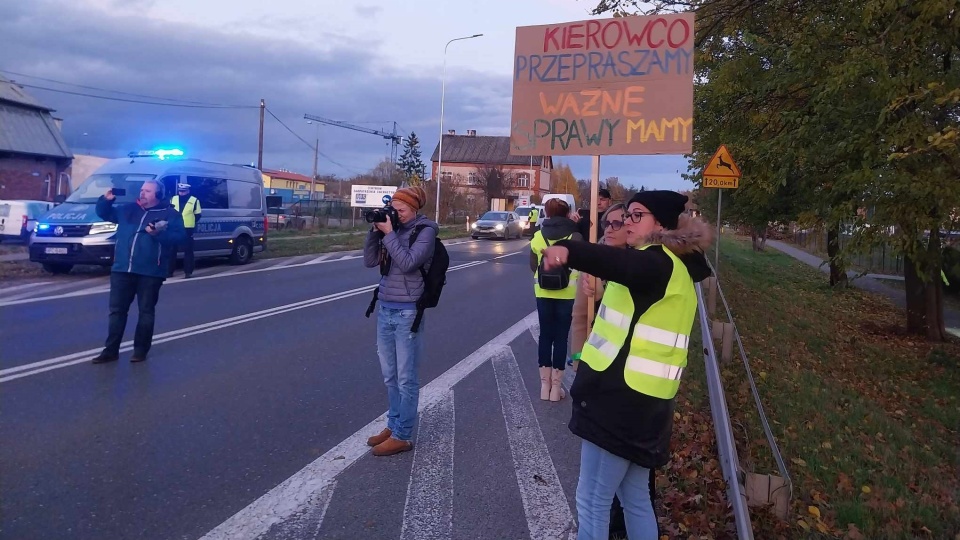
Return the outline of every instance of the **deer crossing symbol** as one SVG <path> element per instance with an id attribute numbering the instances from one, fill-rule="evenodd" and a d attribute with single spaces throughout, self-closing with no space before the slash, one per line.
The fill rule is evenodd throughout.
<path id="1" fill-rule="evenodd" d="M 727 163 L 723 160 L 722 156 L 718 156 L 718 160 L 719 162 L 717 166 L 718 168 L 723 167 L 727 168 L 732 173 L 734 172 L 732 168 L 731 164 Z"/>

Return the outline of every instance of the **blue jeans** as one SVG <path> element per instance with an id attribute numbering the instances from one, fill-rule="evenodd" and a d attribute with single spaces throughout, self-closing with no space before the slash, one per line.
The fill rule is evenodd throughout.
<path id="1" fill-rule="evenodd" d="M 411 332 L 411 328 L 416 315 L 416 310 L 402 310 L 380 306 L 378 316 L 378 326 L 377 345 L 382 375 L 387 389 L 389 406 L 387 427 L 392 431 L 392 437 L 402 441 L 410 441 L 417 418 L 419 391 L 418 367 L 423 354 L 423 336 L 426 321 L 422 320 L 418 333 Z"/>
<path id="2" fill-rule="evenodd" d="M 650 470 L 619 457 L 583 439 L 582 444 L 580 475 L 576 495 L 579 526 L 578 540 L 608 540 L 609 531 L 610 509 L 615 493 L 620 500 L 624 511 L 628 539 L 633 540 L 658 540 L 657 522 L 650 496 L 649 478 Z"/>
<path id="3" fill-rule="evenodd" d="M 540 329 L 538 355 L 538 362 L 540 367 L 550 367 L 560 370 L 565 369 L 568 348 L 569 334 L 572 322 L 574 300 L 570 300 L 546 298 L 537 298 L 537 307 Z"/>

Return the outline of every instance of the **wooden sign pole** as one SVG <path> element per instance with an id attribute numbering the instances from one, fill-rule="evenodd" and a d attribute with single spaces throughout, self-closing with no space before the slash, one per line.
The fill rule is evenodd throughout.
<path id="1" fill-rule="evenodd" d="M 599 222 L 598 213 L 598 205 L 600 174 L 600 155 L 592 156 L 592 166 L 590 212 L 590 224 L 589 241 L 596 244 L 598 237 L 598 226 Z M 591 333 L 596 310 L 595 296 L 588 296 L 587 301 L 587 334 Z M 592 285 L 595 291 L 597 284 L 597 278 L 591 275 Z M 576 371 L 579 362 L 574 362 L 574 370 Z"/>

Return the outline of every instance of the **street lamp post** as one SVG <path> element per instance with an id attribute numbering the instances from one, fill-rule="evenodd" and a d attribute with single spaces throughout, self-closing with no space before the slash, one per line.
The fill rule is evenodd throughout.
<path id="1" fill-rule="evenodd" d="M 441 108 L 440 117 L 440 137 L 438 153 L 438 166 L 436 182 L 436 205 L 435 220 L 439 225 L 440 219 L 440 193 L 442 174 L 442 154 L 443 138 L 444 134 L 443 127 L 444 101 L 445 97 L 445 80 L 446 58 L 447 49 L 452 42 L 475 38 L 483 36 L 483 34 L 475 34 L 473 35 L 452 39 L 448 41 L 444 49 L 444 54 L 442 78 Z"/>

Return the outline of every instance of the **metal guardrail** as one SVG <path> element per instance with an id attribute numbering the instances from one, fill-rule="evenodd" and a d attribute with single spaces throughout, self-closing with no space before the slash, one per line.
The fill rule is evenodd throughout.
<path id="1" fill-rule="evenodd" d="M 786 480 L 790 493 L 790 499 L 793 499 L 793 484 L 785 463 L 774 437 L 768 420 L 766 416 L 744 347 L 732 316 L 732 312 L 718 280 L 717 285 L 717 291 L 726 312 L 728 321 L 734 328 L 733 335 L 735 336 L 738 347 L 758 413 L 767 441 L 782 477 Z"/>
<path id="2" fill-rule="evenodd" d="M 741 478 L 739 460 L 722 384 L 717 356 L 711 333 L 711 325 L 700 282 L 695 284 L 699 308 L 698 311 L 703 343 L 703 351 L 707 383 L 721 469 L 727 485 L 728 498 L 732 507 L 738 538 L 742 540 L 753 540 L 753 530 L 748 509 L 746 496 L 742 488 L 743 478 Z"/>

